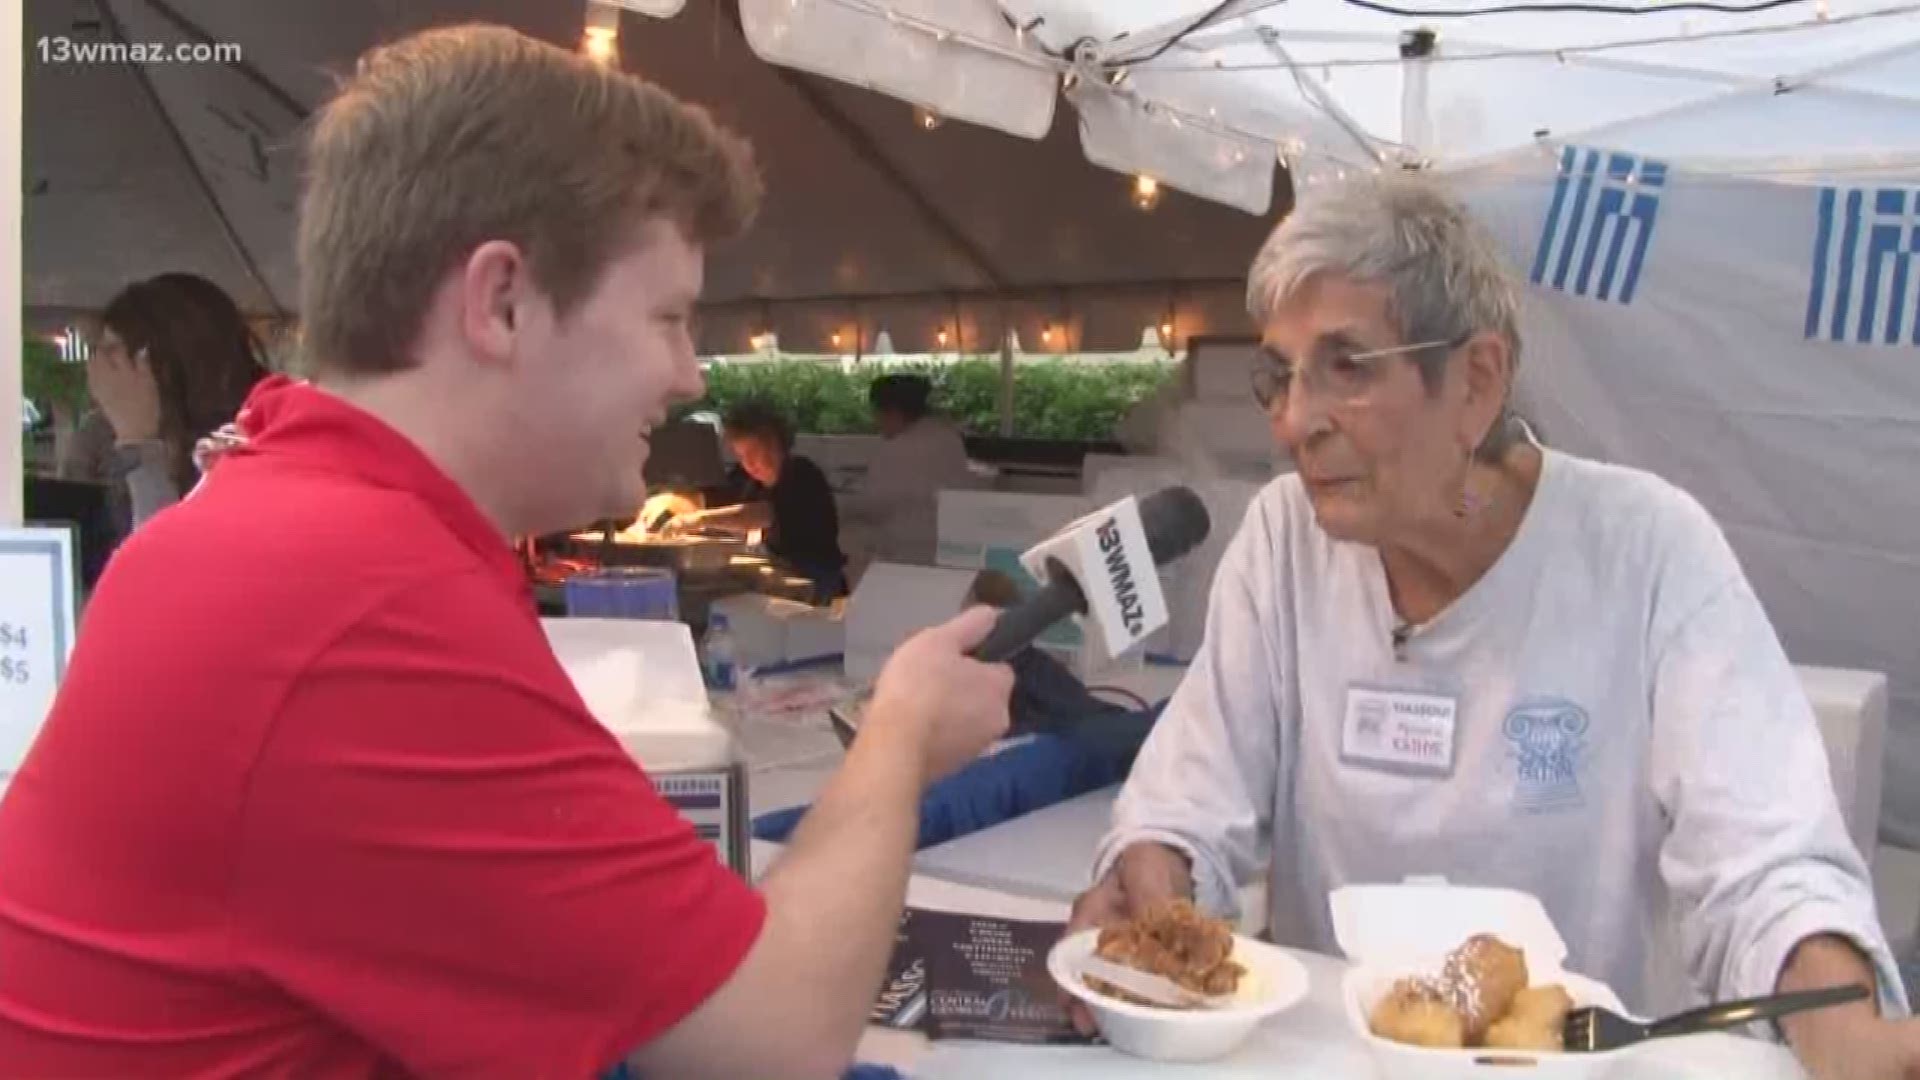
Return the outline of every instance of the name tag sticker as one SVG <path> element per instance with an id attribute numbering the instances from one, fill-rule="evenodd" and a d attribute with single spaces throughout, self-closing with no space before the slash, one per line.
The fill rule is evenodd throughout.
<path id="1" fill-rule="evenodd" d="M 1342 759 L 1349 764 L 1396 772 L 1447 777 L 1453 771 L 1457 706 L 1456 697 L 1411 691 L 1350 686 L 1347 695 L 1342 742 Z"/>

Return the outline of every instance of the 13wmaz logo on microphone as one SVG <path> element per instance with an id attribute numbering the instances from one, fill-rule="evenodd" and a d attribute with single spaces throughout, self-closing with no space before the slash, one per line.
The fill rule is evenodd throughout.
<path id="1" fill-rule="evenodd" d="M 1112 588 L 1119 605 L 1121 615 L 1130 635 L 1136 638 L 1140 636 L 1144 627 L 1145 614 L 1125 551 L 1120 531 L 1114 519 L 1109 517 L 1097 529 L 1098 546 L 1103 555 Z"/>

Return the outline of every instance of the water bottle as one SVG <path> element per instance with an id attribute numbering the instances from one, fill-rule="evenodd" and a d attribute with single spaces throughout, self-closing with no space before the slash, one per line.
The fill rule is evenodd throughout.
<path id="1" fill-rule="evenodd" d="M 710 617 L 704 640 L 704 673 L 706 682 L 710 688 L 721 690 L 733 690 L 735 681 L 736 653 L 734 641 L 730 631 L 727 618 L 724 614 L 714 613 Z"/>

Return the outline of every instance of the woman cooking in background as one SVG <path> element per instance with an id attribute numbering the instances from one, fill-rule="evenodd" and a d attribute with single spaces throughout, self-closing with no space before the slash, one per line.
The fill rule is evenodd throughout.
<path id="1" fill-rule="evenodd" d="M 980 486 L 969 466 L 964 439 L 955 424 L 933 414 L 930 403 L 932 385 L 924 376 L 892 373 L 876 379 L 869 388 L 869 402 L 884 442 L 857 490 L 845 500 L 844 513 L 872 530 L 871 556 L 878 561 L 922 565 L 934 564 L 937 529 L 937 493 L 944 489 L 971 489 Z"/>
<path id="2" fill-rule="evenodd" d="M 234 416 L 254 384 L 267 375 L 261 347 L 233 300 L 212 282 L 191 273 L 167 273 L 129 285 L 111 300 L 102 314 L 102 329 L 87 368 L 88 386 L 99 410 L 83 420 L 63 476 L 110 484 L 109 500 L 123 532 L 129 533 L 183 496 L 199 478 L 193 460 L 194 444 Z"/>
<path id="3" fill-rule="evenodd" d="M 845 558 L 838 543 L 839 521 L 834 495 L 822 470 L 808 458 L 792 453 L 793 433 L 789 421 L 777 408 L 762 400 L 747 399 L 731 407 L 722 419 L 725 437 L 738 464 L 732 478 L 739 502 L 735 505 L 684 513 L 670 520 L 665 527 L 667 534 L 708 527 L 745 532 L 764 529 L 764 546 L 779 562 L 815 583 L 815 600 L 824 601 L 846 595 Z"/>

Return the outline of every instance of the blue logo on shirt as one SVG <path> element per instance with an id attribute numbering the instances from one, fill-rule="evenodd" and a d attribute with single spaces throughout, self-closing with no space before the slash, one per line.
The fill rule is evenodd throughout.
<path id="1" fill-rule="evenodd" d="M 1574 808 L 1584 804 L 1580 781 L 1587 744 L 1585 736 L 1591 723 L 1583 707 L 1560 698 L 1526 700 L 1514 708 L 1505 719 L 1502 731 L 1509 743 L 1509 758 L 1514 768 L 1513 808 L 1520 813 L 1535 813 Z"/>

